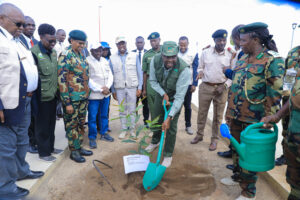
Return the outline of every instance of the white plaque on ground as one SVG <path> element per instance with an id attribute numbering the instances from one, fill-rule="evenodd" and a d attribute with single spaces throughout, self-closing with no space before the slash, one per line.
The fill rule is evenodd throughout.
<path id="1" fill-rule="evenodd" d="M 125 174 L 131 173 L 134 172 L 142 171 L 146 171 L 147 168 L 150 161 L 149 156 L 137 154 L 133 155 L 131 155 L 123 156 L 124 167 L 125 169 Z"/>

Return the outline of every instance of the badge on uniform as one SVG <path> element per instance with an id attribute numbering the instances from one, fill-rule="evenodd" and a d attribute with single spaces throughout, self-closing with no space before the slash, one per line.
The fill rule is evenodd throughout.
<path id="1" fill-rule="evenodd" d="M 39 53 L 38 56 L 40 59 L 44 59 L 43 55 L 41 54 L 43 53 Z"/>

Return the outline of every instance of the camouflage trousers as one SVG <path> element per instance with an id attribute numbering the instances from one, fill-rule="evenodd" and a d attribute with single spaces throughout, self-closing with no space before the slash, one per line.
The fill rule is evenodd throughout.
<path id="1" fill-rule="evenodd" d="M 282 118 L 281 123 L 282 121 L 282 128 L 283 126 L 282 134 L 283 138 L 284 138 L 286 137 L 288 130 L 290 115 L 286 115 L 286 116 Z M 289 100 L 289 96 L 284 96 L 282 99 L 282 106 Z M 284 145 L 284 139 L 283 140 L 282 141 L 282 145 Z"/>
<path id="2" fill-rule="evenodd" d="M 233 155 L 232 156 L 234 168 L 233 170 L 234 176 L 233 174 L 232 179 L 240 183 L 240 186 L 242 190 L 242 195 L 243 195 L 250 198 L 255 196 L 256 192 L 256 186 L 257 178 L 256 172 L 249 171 L 240 167 L 238 161 L 239 163 L 239 156 L 235 148 L 232 146 Z M 231 120 L 230 125 L 229 123 L 231 133 L 234 138 L 240 143 L 240 135 L 243 130 L 248 126 L 250 125 L 249 123 L 245 123 L 237 120 Z"/>
<path id="3" fill-rule="evenodd" d="M 291 187 L 291 191 L 289 195 L 288 200 L 299 200 L 300 198 L 300 132 L 296 133 L 289 132 L 288 131 L 287 136 L 284 140 L 283 148 L 284 154 L 285 159 L 286 158 L 287 162 L 286 179 L 288 183 L 289 183 Z"/>
<path id="4" fill-rule="evenodd" d="M 72 151 L 80 149 L 82 145 L 84 133 L 85 133 L 84 126 L 85 123 L 87 110 L 88 102 L 87 100 L 83 100 L 81 101 L 76 101 L 71 103 L 73 107 L 74 111 L 73 114 L 67 114 L 65 105 L 63 106 L 64 116 L 64 121 L 66 133 L 68 139 L 68 143 L 70 151 Z"/>

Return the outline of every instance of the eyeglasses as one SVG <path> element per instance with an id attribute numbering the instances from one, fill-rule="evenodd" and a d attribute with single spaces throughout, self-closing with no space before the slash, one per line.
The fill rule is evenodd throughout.
<path id="1" fill-rule="evenodd" d="M 10 21 L 14 23 L 16 27 L 17 26 L 19 29 L 22 25 L 23 28 L 25 25 L 25 23 L 21 22 L 15 22 L 14 20 L 9 17 L 5 15 L 5 17 L 7 17 Z"/>
<path id="2" fill-rule="evenodd" d="M 47 40 L 46 38 L 46 41 L 50 44 L 58 42 L 55 40 Z"/>
<path id="3" fill-rule="evenodd" d="M 31 26 L 35 28 L 37 26 L 34 24 L 26 23 L 28 24 L 24 24 L 24 28 L 30 26 Z"/>

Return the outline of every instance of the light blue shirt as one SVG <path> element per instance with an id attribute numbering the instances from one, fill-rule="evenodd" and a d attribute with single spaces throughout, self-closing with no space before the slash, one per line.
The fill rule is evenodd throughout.
<path id="1" fill-rule="evenodd" d="M 174 96 L 174 100 L 173 105 L 169 114 L 169 116 L 173 117 L 179 112 L 184 101 L 185 96 L 191 79 L 191 73 L 189 68 L 185 68 L 181 73 L 178 78 L 176 85 L 176 92 Z M 149 80 L 152 88 L 158 93 L 162 96 L 166 93 L 165 92 L 158 82 L 155 74 L 154 61 L 154 59 L 152 59 L 150 65 L 150 75 Z M 163 64 L 161 67 L 165 68 L 164 69 L 164 82 L 166 77 L 167 77 L 170 70 L 171 69 L 166 69 Z"/>
<path id="2" fill-rule="evenodd" d="M 137 57 L 136 62 L 136 67 L 138 79 L 138 90 L 142 90 L 143 80 L 143 74 L 142 70 L 141 65 L 138 59 L 138 55 Z M 120 57 L 122 63 L 122 67 L 123 75 L 124 80 L 126 80 L 126 73 L 125 66 L 126 58 L 128 54 L 128 52 L 127 52 L 123 55 L 119 54 L 121 53 L 119 51 L 118 54 Z M 110 67 L 112 71 L 112 73 L 114 73 L 113 71 L 113 67 L 111 61 L 109 60 Z M 114 92 L 115 94 L 115 89 L 113 84 L 111 88 L 113 94 Z"/>

